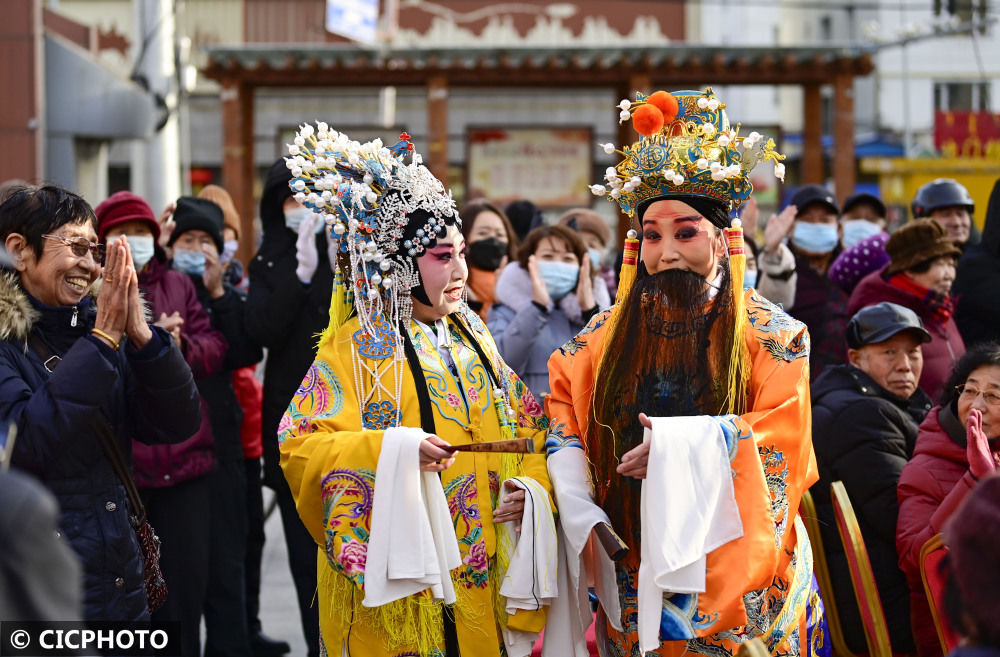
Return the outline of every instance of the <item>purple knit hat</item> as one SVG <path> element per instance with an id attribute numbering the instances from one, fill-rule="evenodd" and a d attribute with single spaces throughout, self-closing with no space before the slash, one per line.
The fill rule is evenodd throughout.
<path id="1" fill-rule="evenodd" d="M 882 232 L 864 239 L 853 246 L 846 249 L 834 260 L 827 275 L 849 296 L 860 280 L 869 274 L 882 268 L 890 262 L 886 247 L 889 237 L 888 233 Z"/>

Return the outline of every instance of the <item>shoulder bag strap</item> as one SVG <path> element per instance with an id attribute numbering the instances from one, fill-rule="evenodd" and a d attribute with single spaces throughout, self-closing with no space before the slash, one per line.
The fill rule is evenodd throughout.
<path id="1" fill-rule="evenodd" d="M 139 495 L 129 466 L 111 430 L 110 424 L 104 417 L 96 426 L 97 436 L 106 455 L 111 463 L 118 478 L 124 487 L 130 504 L 136 517 L 136 527 L 146 521 L 146 511 Z M 33 331 L 28 338 L 28 343 L 41 359 L 46 370 L 51 374 L 62 359 Z"/>

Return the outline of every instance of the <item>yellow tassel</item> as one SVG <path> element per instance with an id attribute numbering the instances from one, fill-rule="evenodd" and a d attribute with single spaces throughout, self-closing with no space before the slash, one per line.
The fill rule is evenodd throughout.
<path id="1" fill-rule="evenodd" d="M 729 347 L 728 368 L 724 400 L 724 407 L 727 413 L 743 414 L 746 408 L 746 395 L 750 371 L 748 350 L 745 344 L 745 332 L 747 321 L 745 294 L 743 289 L 746 264 L 745 246 L 742 227 L 738 223 L 731 228 L 724 230 L 725 238 L 727 243 L 733 301 L 731 305 L 734 314 L 733 331 Z"/>
<path id="2" fill-rule="evenodd" d="M 639 241 L 634 230 L 630 230 L 623 246 L 623 260 L 619 275 L 619 282 L 615 301 L 615 305 L 606 323 L 607 327 L 606 332 L 607 336 L 613 334 L 614 326 L 617 321 L 618 308 L 624 303 L 636 278 L 636 274 L 639 250 Z M 611 354 L 616 350 L 605 349 L 598 367 L 598 379 L 600 375 L 600 371 L 604 369 L 605 359 L 618 358 L 617 353 Z"/>
<path id="3" fill-rule="evenodd" d="M 330 322 L 326 329 L 320 334 L 317 348 L 321 348 L 329 341 L 335 337 L 339 329 L 349 318 L 353 309 L 353 296 L 352 292 L 345 283 L 342 271 L 338 268 L 334 276 L 329 312 Z"/>
<path id="4" fill-rule="evenodd" d="M 635 232 L 630 230 L 623 247 L 623 261 L 619 276 L 619 283 L 615 301 L 616 305 L 622 303 L 630 290 L 635 280 L 639 248 L 639 241 L 635 236 Z"/>

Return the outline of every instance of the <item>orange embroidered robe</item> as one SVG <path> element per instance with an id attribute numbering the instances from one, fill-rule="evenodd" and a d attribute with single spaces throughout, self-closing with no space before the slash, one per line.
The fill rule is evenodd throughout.
<path id="1" fill-rule="evenodd" d="M 749 322 L 745 335 L 752 365 L 746 414 L 717 417 L 725 434 L 738 440 L 730 465 L 744 536 L 720 547 L 707 555 L 706 592 L 698 594 L 664 596 L 659 651 L 648 654 L 679 656 L 685 651 L 716 656 L 735 654 L 741 641 L 761 635 L 773 654 L 800 654 L 800 644 L 806 644 L 807 606 L 820 604 L 813 594 L 811 552 L 804 528 L 795 520 L 801 495 L 818 477 L 811 440 L 811 407 L 809 391 L 808 336 L 806 327 L 750 289 L 745 298 Z M 615 309 L 596 315 L 584 330 L 553 354 L 549 361 L 551 393 L 545 401 L 550 424 L 546 453 L 564 449 L 583 449 L 588 453 L 611 446 L 584 444 L 596 371 L 605 345 L 607 319 Z M 598 637 L 607 632 L 609 655 L 638 656 L 636 582 L 640 554 L 639 545 L 632 545 L 629 555 L 616 565 L 623 633 L 610 626 L 598 628 Z M 663 500 L 669 511 L 670 500 Z"/>

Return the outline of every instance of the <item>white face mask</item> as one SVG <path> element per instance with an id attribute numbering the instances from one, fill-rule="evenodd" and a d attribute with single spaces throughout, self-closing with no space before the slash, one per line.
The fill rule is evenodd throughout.
<path id="1" fill-rule="evenodd" d="M 869 237 L 881 233 L 883 229 L 880 225 L 865 219 L 846 219 L 841 222 L 842 228 L 842 237 L 841 241 L 844 247 L 848 248 Z"/>
<path id="2" fill-rule="evenodd" d="M 296 207 L 284 210 L 285 226 L 297 234 L 302 223 L 313 214 L 312 210 L 303 206 Z M 315 231 L 318 235 L 322 230 L 324 226 L 322 221 L 317 221 Z"/>
<path id="3" fill-rule="evenodd" d="M 124 237 L 128 243 L 131 251 L 134 267 L 137 272 L 141 271 L 152 258 L 155 252 L 155 245 L 153 236 L 144 236 L 124 235 L 109 240 L 110 244 Z"/>

